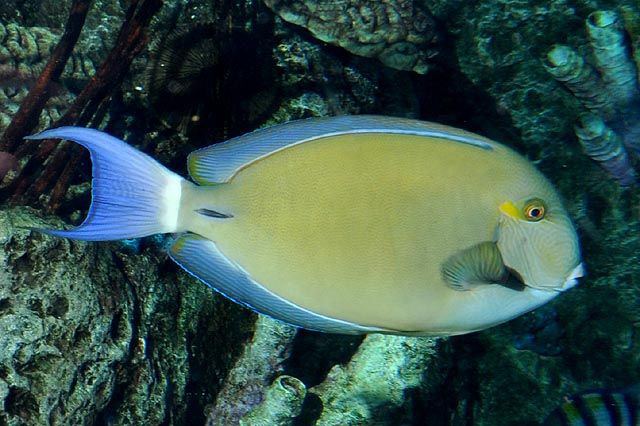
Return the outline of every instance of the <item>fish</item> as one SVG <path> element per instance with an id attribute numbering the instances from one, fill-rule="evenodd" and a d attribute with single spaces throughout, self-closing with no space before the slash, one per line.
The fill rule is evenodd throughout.
<path id="1" fill-rule="evenodd" d="M 302 328 L 341 334 L 381 333 L 423 336 L 438 336 L 468 333 L 499 324 L 540 306 L 576 284 L 584 273 L 577 234 L 555 188 L 529 161 L 506 146 L 470 132 L 430 122 L 395 117 L 358 115 L 304 119 L 264 128 L 191 152 L 186 163 L 191 180 L 185 179 L 123 141 L 94 129 L 60 126 L 26 138 L 30 140 L 63 139 L 78 143 L 89 149 L 92 161 L 92 201 L 85 221 L 70 230 L 41 230 L 54 236 L 91 241 L 119 240 L 165 233 L 176 234 L 168 254 L 183 269 L 228 298 L 255 311 Z"/>
<path id="2" fill-rule="evenodd" d="M 631 388 L 614 390 L 608 389 L 588 391 L 568 397 L 565 402 L 555 409 L 543 422 L 542 426 L 636 426 L 640 425 L 640 386 L 636 385 Z"/>

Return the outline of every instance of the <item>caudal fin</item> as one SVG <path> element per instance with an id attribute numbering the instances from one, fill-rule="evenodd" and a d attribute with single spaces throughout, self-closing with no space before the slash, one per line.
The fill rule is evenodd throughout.
<path id="1" fill-rule="evenodd" d="M 71 230 L 43 230 L 43 232 L 58 236 L 82 240 L 100 241 L 135 238 L 160 233 L 176 232 L 177 228 L 181 189 L 183 179 L 163 166 L 152 158 L 118 139 L 105 133 L 92 129 L 76 127 L 62 127 L 26 137 L 30 140 L 57 139 L 65 139 L 81 144 L 90 151 L 92 163 L 92 200 L 87 217 L 81 225 Z"/>

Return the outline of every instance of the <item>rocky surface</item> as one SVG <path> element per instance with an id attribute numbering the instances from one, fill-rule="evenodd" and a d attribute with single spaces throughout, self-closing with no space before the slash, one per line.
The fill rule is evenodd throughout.
<path id="1" fill-rule="evenodd" d="M 238 331 L 233 340 L 242 338 L 243 319 L 223 326 L 225 316 L 231 320 L 234 314 L 225 314 L 226 304 L 217 303 L 210 290 L 175 268 L 172 262 L 152 247 L 135 256 L 126 255 L 114 244 L 91 244 L 50 237 L 29 228 L 59 226 L 57 222 L 45 222 L 26 209 L 0 211 L 0 347 L 0 407 L 0 421 L 4 424 L 55 424 L 107 422 L 111 424 L 182 423 L 189 417 L 188 408 L 199 404 L 198 396 L 188 393 L 196 371 L 210 369 L 206 384 L 200 383 L 199 388 L 214 390 L 217 384 L 213 370 L 222 375 L 234 352 L 230 350 L 209 356 L 205 342 L 215 342 L 219 350 L 230 343 L 221 335 L 222 327 L 230 332 Z"/>

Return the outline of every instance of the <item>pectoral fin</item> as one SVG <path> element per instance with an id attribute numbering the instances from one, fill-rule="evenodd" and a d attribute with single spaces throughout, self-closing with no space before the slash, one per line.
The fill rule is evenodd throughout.
<path id="1" fill-rule="evenodd" d="M 483 242 L 463 250 L 456 253 L 447 259 L 443 264 L 441 270 L 443 279 L 449 287 L 459 291 L 471 290 L 479 285 L 494 284 L 500 284 L 512 287 L 510 274 L 503 262 L 502 257 L 495 242 Z"/>

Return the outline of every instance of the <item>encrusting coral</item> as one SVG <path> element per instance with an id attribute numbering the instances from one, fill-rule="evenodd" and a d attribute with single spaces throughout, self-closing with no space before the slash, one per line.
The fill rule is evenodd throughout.
<path id="1" fill-rule="evenodd" d="M 108 245 L 93 245 L 49 237 L 29 228 L 60 227 L 60 222 L 43 222 L 30 209 L 17 208 L 0 211 L 0 408 L 0 425 L 109 423 L 116 424 L 153 424 L 170 423 L 183 417 L 191 396 L 187 387 L 194 365 L 203 362 L 220 364 L 220 360 L 210 356 L 204 359 L 186 343 L 195 337 L 211 342 L 215 333 L 217 344 L 224 344 L 224 339 L 216 330 L 216 320 L 226 330 L 236 328 L 232 335 L 237 338 L 237 328 L 224 319 L 219 305 L 206 287 L 196 284 L 192 278 L 163 269 L 163 256 L 153 249 L 134 256 L 110 249 Z M 200 321 L 207 321 L 211 334 L 197 328 Z"/>
<path id="2" fill-rule="evenodd" d="M 615 11 L 596 11 L 589 15 L 586 24 L 597 71 L 581 57 L 579 53 L 565 45 L 555 45 L 547 54 L 546 69 L 574 95 L 587 111 L 581 115 L 579 125 L 575 127 L 575 132 L 584 150 L 590 157 L 599 162 L 604 169 L 623 186 L 629 186 L 637 183 L 637 177 L 628 154 L 627 149 L 640 155 L 640 114 L 636 111 L 640 103 L 640 93 L 638 89 L 638 73 L 630 49 L 625 40 L 626 36 L 622 21 Z"/>
<path id="3" fill-rule="evenodd" d="M 264 0 L 266 4 L 283 19 L 288 22 L 305 27 L 316 37 L 322 41 L 337 45 L 356 55 L 377 58 L 387 66 L 402 70 L 411 70 L 424 75 L 429 69 L 433 58 L 438 52 L 436 45 L 438 38 L 433 18 L 426 9 L 421 7 L 416 2 L 405 0 L 352 0 L 339 2 L 327 0 L 309 0 L 303 1 L 281 0 Z"/>
<path id="4" fill-rule="evenodd" d="M 372 334 L 367 336 L 347 365 L 338 365 L 332 368 L 323 383 L 309 390 L 321 399 L 323 406 L 322 412 L 316 424 L 322 426 L 355 425 L 374 424 L 382 418 L 387 418 L 405 404 L 411 391 L 420 387 L 426 374 L 430 371 L 430 365 L 436 358 L 436 339 L 428 338 L 416 338 L 376 334 Z"/>
<path id="5" fill-rule="evenodd" d="M 288 412 L 292 415 L 299 410 L 304 398 L 304 390 L 299 390 L 300 386 L 296 384 L 292 393 L 288 387 L 292 379 L 270 385 L 274 379 L 282 370 L 282 364 L 290 354 L 291 346 L 296 330 L 293 326 L 277 321 L 265 316 L 260 316 L 256 322 L 254 334 L 251 340 L 244 345 L 243 351 L 230 372 L 208 415 L 207 425 L 212 426 L 232 424 L 236 424 L 250 412 L 260 405 L 259 414 L 254 413 L 252 417 L 255 421 L 258 416 L 276 417 L 287 416 L 284 412 Z"/>
<path id="6" fill-rule="evenodd" d="M 283 375 L 276 378 L 265 392 L 263 400 L 257 407 L 240 420 L 240 425 L 255 426 L 261 426 L 282 425 L 291 424 L 294 418 L 300 414 L 303 402 L 306 395 L 306 388 L 303 382 L 294 377 Z"/>

